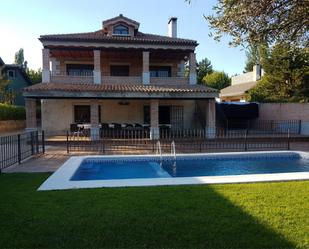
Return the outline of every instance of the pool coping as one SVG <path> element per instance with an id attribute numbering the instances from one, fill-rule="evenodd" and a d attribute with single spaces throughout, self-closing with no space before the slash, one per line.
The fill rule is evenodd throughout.
<path id="1" fill-rule="evenodd" d="M 172 185 L 185 185 L 208 184 L 248 183 L 259 182 L 282 181 L 305 180 L 309 180 L 309 172 L 278 173 L 264 174 L 229 175 L 221 176 L 209 176 L 187 177 L 157 178 L 118 179 L 110 180 L 91 180 L 69 181 L 83 160 L 87 158 L 121 159 L 160 158 L 160 155 L 107 155 L 103 156 L 93 155 L 87 156 L 72 156 L 38 188 L 39 191 L 52 190 L 78 189 L 87 188 L 118 187 L 159 186 Z M 232 156 L 230 155 L 241 156 L 259 154 L 266 154 L 266 155 L 282 153 L 284 154 L 289 153 L 296 153 L 303 157 L 309 157 L 309 153 L 300 151 L 261 151 L 257 152 L 235 152 L 213 153 L 180 154 L 176 157 L 194 157 L 203 156 L 218 157 L 224 155 Z M 170 155 L 162 155 L 164 158 L 172 156 Z"/>

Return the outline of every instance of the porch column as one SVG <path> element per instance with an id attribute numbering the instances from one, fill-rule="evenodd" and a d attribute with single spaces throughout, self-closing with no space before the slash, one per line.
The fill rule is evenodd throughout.
<path id="1" fill-rule="evenodd" d="M 26 131 L 32 131 L 37 129 L 36 109 L 36 99 L 26 98 L 25 101 L 26 119 Z"/>
<path id="2" fill-rule="evenodd" d="M 150 52 L 146 51 L 143 51 L 143 71 L 142 80 L 143 84 L 150 84 L 150 80 L 149 63 L 149 58 Z"/>
<path id="3" fill-rule="evenodd" d="M 99 111 L 98 105 L 98 101 L 94 100 L 93 100 L 91 104 L 91 112 L 90 110 L 91 121 L 90 136 L 91 140 L 99 140 L 100 137 L 99 132 L 100 131 L 99 124 L 99 118 L 98 109 Z"/>
<path id="4" fill-rule="evenodd" d="M 95 50 L 93 51 L 94 57 L 94 68 L 93 75 L 94 79 L 93 79 L 95 84 L 101 84 L 101 51 L 99 50 Z"/>
<path id="5" fill-rule="evenodd" d="M 43 49 L 42 50 L 42 61 L 43 65 L 42 74 L 42 82 L 45 83 L 49 83 L 50 81 L 50 50 L 46 48 L 45 48 Z"/>
<path id="6" fill-rule="evenodd" d="M 159 121 L 159 100 L 151 100 L 150 105 L 150 139 L 158 139 L 160 138 Z"/>
<path id="7" fill-rule="evenodd" d="M 216 110 L 215 99 L 208 99 L 206 102 L 206 134 L 207 138 L 215 138 L 216 134 Z"/>
<path id="8" fill-rule="evenodd" d="M 190 53 L 189 62 L 189 70 L 190 68 L 189 75 L 189 84 L 191 85 L 195 85 L 197 83 L 196 66 L 196 54 L 193 52 Z"/>

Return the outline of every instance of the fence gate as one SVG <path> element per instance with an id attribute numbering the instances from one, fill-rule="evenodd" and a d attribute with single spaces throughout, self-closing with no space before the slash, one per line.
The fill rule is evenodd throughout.
<path id="1" fill-rule="evenodd" d="M 14 164 L 19 163 L 31 156 L 42 153 L 45 153 L 45 143 L 44 130 L 40 133 L 36 131 L 29 132 L 18 134 L 0 137 L 0 170 L 8 167 Z"/>

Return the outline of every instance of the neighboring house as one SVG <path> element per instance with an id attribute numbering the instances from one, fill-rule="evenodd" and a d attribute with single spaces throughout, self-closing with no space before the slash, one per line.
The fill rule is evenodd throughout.
<path id="1" fill-rule="evenodd" d="M 12 92 L 15 96 L 14 100 L 11 104 L 17 105 L 19 106 L 23 106 L 25 105 L 25 101 L 23 96 L 22 91 L 23 88 L 31 85 L 31 81 L 27 74 L 26 73 L 23 67 L 16 64 L 5 64 L 1 58 L 0 59 L 0 74 L 1 74 L 7 78 L 10 82 L 6 89 L 6 91 L 8 91 Z"/>
<path id="2" fill-rule="evenodd" d="M 231 86 L 225 88 L 220 91 L 220 98 L 222 102 L 237 102 L 241 101 L 241 102 L 245 101 L 247 96 L 247 92 L 257 84 L 258 80 L 260 80 L 262 76 L 263 72 L 263 70 L 260 65 L 256 65 L 253 67 L 253 71 L 232 77 L 231 82 Z"/>
<path id="3" fill-rule="evenodd" d="M 93 139 L 97 138 L 99 124 L 121 123 L 149 125 L 151 138 L 159 138 L 160 126 L 170 127 L 170 129 L 182 129 L 205 128 L 209 136 L 214 136 L 215 126 L 215 97 L 218 97 L 218 92 L 214 89 L 196 84 L 196 66 L 195 49 L 198 44 L 193 40 L 177 38 L 177 18 L 170 18 L 168 24 L 168 36 L 161 36 L 139 32 L 139 23 L 124 16 L 120 15 L 114 18 L 103 21 L 101 30 L 93 32 L 71 34 L 43 35 L 39 38 L 43 45 L 43 60 L 42 83 L 26 88 L 23 94 L 26 98 L 27 127 L 31 129 L 36 128 L 36 124 L 34 112 L 36 99 L 41 99 L 42 107 L 42 129 L 48 132 L 62 133 L 70 129 L 70 123 L 91 123 L 91 135 Z M 184 73 L 185 61 L 189 61 L 190 69 L 189 78 L 185 78 Z"/>

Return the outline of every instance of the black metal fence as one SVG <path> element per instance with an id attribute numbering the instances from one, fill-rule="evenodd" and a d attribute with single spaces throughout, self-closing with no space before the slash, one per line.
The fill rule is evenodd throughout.
<path id="1" fill-rule="evenodd" d="M 20 134 L 5 136 L 0 137 L 0 170 L 10 166 L 17 163 L 20 163 L 31 156 L 45 152 L 45 145 L 44 130 L 40 133 L 37 131 L 31 131 L 33 132 L 28 132 Z"/>
<path id="2" fill-rule="evenodd" d="M 159 139 L 150 139 L 149 134 L 141 133 L 139 137 L 134 133 L 122 131 L 120 137 L 119 133 L 114 134 L 110 131 L 109 136 L 102 136 L 96 140 L 91 140 L 90 135 L 78 135 L 67 132 L 67 152 L 92 152 L 95 154 L 147 154 L 154 153 L 157 149 L 157 141 L 160 141 L 163 153 L 170 153 L 171 149 L 171 144 L 174 140 L 177 153 L 196 153 L 222 151 L 243 151 L 266 150 L 286 150 L 290 149 L 290 138 L 289 133 L 268 137 L 259 137 L 249 136 L 248 132 L 226 133 L 214 134 L 213 138 L 208 137 L 204 130 L 178 130 L 173 132 L 161 132 Z"/>

